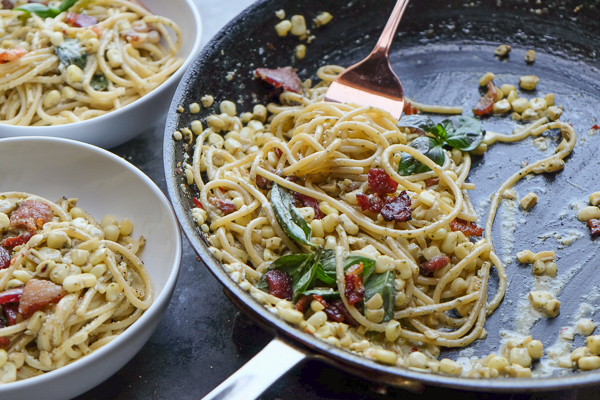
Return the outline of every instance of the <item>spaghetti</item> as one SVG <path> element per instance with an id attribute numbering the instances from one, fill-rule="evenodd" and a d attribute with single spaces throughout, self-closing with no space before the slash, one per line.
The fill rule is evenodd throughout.
<path id="1" fill-rule="evenodd" d="M 0 256 L 0 303 L 2 310 L 0 321 L 0 381 L 6 383 L 31 377 L 59 368 L 80 358 L 110 342 L 137 320 L 153 301 L 153 287 L 149 276 L 137 254 L 144 245 L 144 238 L 136 240 L 131 237 L 132 223 L 126 218 L 119 224 L 113 216 L 106 216 L 100 224 L 75 204 L 78 200 L 64 198 L 55 203 L 35 195 L 19 192 L 0 193 L 0 223 L 1 227 Z"/>
<path id="2" fill-rule="evenodd" d="M 183 60 L 176 56 L 182 41 L 181 29 L 174 22 L 164 17 L 154 15 L 138 3 L 125 0 L 101 0 L 89 1 L 79 0 L 74 6 L 52 18 L 43 18 L 35 14 L 19 10 L 0 10 L 0 110 L 0 122 L 11 125 L 30 126 L 58 125 L 87 120 L 121 108 L 147 94 L 168 79 L 182 65 Z M 55 5 L 59 2 L 49 2 Z"/>
<path id="3" fill-rule="evenodd" d="M 222 123 L 212 124 L 197 137 L 191 170 L 199 195 L 192 213 L 215 255 L 241 286 L 282 318 L 336 346 L 365 355 L 385 363 L 457 374 L 462 373 L 459 365 L 451 360 L 437 361 L 441 347 L 463 347 L 485 336 L 484 320 L 499 306 L 506 289 L 506 275 L 503 263 L 494 252 L 491 229 L 503 193 L 527 174 L 559 171 L 564 165 L 563 159 L 574 149 L 576 134 L 570 125 L 543 118 L 513 136 L 488 132 L 482 143 L 519 140 L 558 128 L 564 137 L 555 154 L 521 169 L 500 186 L 494 196 L 484 230 L 473 225 L 478 219 L 467 193 L 476 186 L 466 182 L 471 165 L 469 151 L 445 150 L 441 166 L 410 144 L 419 137 L 412 128 L 398 128 L 398 121 L 381 109 L 322 101 L 328 86 L 344 68 L 326 65 L 317 71 L 321 82 L 300 94 L 284 90 L 279 103 L 266 106 L 271 114 L 267 122 L 258 115 L 244 123 L 236 116 L 221 115 Z M 398 166 L 407 155 L 426 167 L 422 172 L 400 175 Z M 401 207 L 408 207 L 409 217 L 399 217 Z M 216 133 L 222 128 L 226 132 L 221 141 Z M 441 112 L 458 112 L 453 108 L 444 108 Z"/>

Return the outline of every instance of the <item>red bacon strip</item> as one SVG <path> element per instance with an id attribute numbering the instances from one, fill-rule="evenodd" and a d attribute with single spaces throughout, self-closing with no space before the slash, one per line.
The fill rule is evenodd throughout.
<path id="1" fill-rule="evenodd" d="M 355 274 L 345 275 L 345 294 L 349 304 L 354 305 L 360 302 L 364 299 L 365 291 L 364 287 L 361 280 L 360 276 Z"/>
<path id="2" fill-rule="evenodd" d="M 2 309 L 5 317 L 7 321 L 8 326 L 11 326 L 16 324 L 18 319 L 19 314 L 18 311 L 18 303 L 7 303 L 2 306 Z"/>
<path id="3" fill-rule="evenodd" d="M 259 188 L 263 190 L 270 190 L 272 187 L 272 181 L 269 180 L 260 175 L 256 175 L 256 183 Z"/>
<path id="4" fill-rule="evenodd" d="M 413 106 L 410 102 L 406 101 L 404 103 L 403 109 L 403 113 L 406 115 L 414 115 L 418 113 L 418 112 L 417 108 Z"/>
<path id="5" fill-rule="evenodd" d="M 313 208 L 315 214 L 314 219 L 321 219 L 325 216 L 319 207 L 319 201 L 307 195 L 301 194 L 302 193 L 292 192 L 297 202 L 299 202 L 304 207 L 309 207 Z"/>
<path id="6" fill-rule="evenodd" d="M 450 227 L 452 231 L 462 231 L 465 236 L 470 237 L 471 235 L 476 236 L 482 236 L 483 232 L 483 228 L 479 228 L 476 224 L 471 223 L 471 222 L 456 218 L 456 219 L 450 222 Z"/>
<path id="7" fill-rule="evenodd" d="M 49 205 L 35 200 L 26 200 L 21 202 L 18 208 L 11 214 L 10 218 L 11 228 L 23 228 L 35 232 L 37 229 L 42 227 L 44 223 L 49 222 L 54 216 L 53 212 Z"/>
<path id="8" fill-rule="evenodd" d="M 428 261 L 420 265 L 420 270 L 422 275 L 428 275 L 446 266 L 452 260 L 446 255 L 437 255 L 432 258 Z"/>
<path id="9" fill-rule="evenodd" d="M 373 193 L 382 194 L 395 193 L 398 186 L 398 183 L 391 178 L 383 169 L 377 168 L 373 168 L 369 170 L 368 176 L 368 180 L 369 188 Z"/>
<path id="10" fill-rule="evenodd" d="M 57 302 L 65 296 L 66 292 L 61 285 L 57 285 L 50 281 L 37 279 L 30 279 L 22 290 L 18 310 L 22 314 L 25 319 L 45 306 Z"/>
<path id="11" fill-rule="evenodd" d="M 293 297 L 293 284 L 291 276 L 287 273 L 283 271 L 277 270 L 273 270 L 266 272 L 266 282 L 267 280 L 269 294 L 279 298 L 284 299 L 291 301 Z"/>
<path id="12" fill-rule="evenodd" d="M 587 223 L 590 229 L 590 233 L 592 237 L 600 236 L 600 220 L 598 219 L 588 219 Z"/>
<path id="13" fill-rule="evenodd" d="M 27 243 L 29 239 L 33 236 L 33 232 L 27 232 L 25 233 L 20 235 L 16 237 L 12 237 L 4 239 L 0 244 L 5 247 L 7 248 L 11 248 L 11 249 L 17 246 Z"/>
<path id="14" fill-rule="evenodd" d="M 0 293 L 0 305 L 7 303 L 18 302 L 19 302 L 23 292 L 23 288 L 12 288 L 14 289 L 9 289 L 4 291 Z"/>
<path id="15" fill-rule="evenodd" d="M 428 187 L 434 186 L 438 184 L 439 184 L 440 179 L 439 177 L 435 177 L 433 178 L 429 178 L 424 180 L 424 182 L 427 188 Z"/>
<path id="16" fill-rule="evenodd" d="M 236 210 L 236 204 L 229 200 L 221 200 L 215 197 L 211 197 L 207 199 L 211 202 L 211 204 L 215 205 L 218 209 L 222 211 L 224 215 L 228 215 Z"/>
<path id="17" fill-rule="evenodd" d="M 302 93 L 302 82 L 296 73 L 296 70 L 288 66 L 288 67 L 274 69 L 260 68 L 256 69 L 255 74 L 269 84 L 277 88 L 283 87 L 285 90 L 297 93 Z"/>
<path id="18" fill-rule="evenodd" d="M 11 256 L 10 254 L 4 247 L 0 246 L 0 269 L 5 269 L 9 267 L 10 266 Z"/>
<path id="19" fill-rule="evenodd" d="M 0 64 L 2 64 L 10 62 L 15 60 L 27 54 L 27 50 L 24 49 L 20 47 L 19 47 L 15 49 L 0 49 Z"/>
<path id="20" fill-rule="evenodd" d="M 487 84 L 488 90 L 484 96 L 480 98 L 477 104 L 473 110 L 474 115 L 478 116 L 482 116 L 491 113 L 493 109 L 493 106 L 496 100 L 497 90 L 496 86 L 494 85 L 493 80 Z"/>
<path id="21" fill-rule="evenodd" d="M 358 322 L 355 320 L 346 308 L 342 300 L 338 299 L 332 300 L 328 302 L 318 295 L 314 295 L 314 299 L 320 302 L 325 308 L 323 311 L 327 314 L 329 320 L 335 322 L 342 322 L 352 326 L 359 326 Z"/>
<path id="22" fill-rule="evenodd" d="M 97 24 L 98 22 L 97 18 L 95 17 L 84 14 L 79 14 L 72 12 L 68 12 L 66 18 L 66 22 L 70 25 L 74 27 L 87 27 L 92 26 Z"/>
<path id="23" fill-rule="evenodd" d="M 381 210 L 381 214 L 385 221 L 391 221 L 404 222 L 412 219 L 411 215 L 412 211 L 411 202 L 410 198 L 406 192 L 407 191 L 402 191 L 399 196 L 396 196 L 390 199 Z"/>

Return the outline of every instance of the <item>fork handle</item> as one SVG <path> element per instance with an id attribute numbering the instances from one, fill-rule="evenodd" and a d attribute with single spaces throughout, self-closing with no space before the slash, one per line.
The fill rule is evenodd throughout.
<path id="1" fill-rule="evenodd" d="M 381 53 L 386 57 L 388 56 L 390 47 L 399 24 L 407 5 L 410 0 L 398 0 L 387 23 L 386 24 L 382 33 L 372 53 L 373 54 L 377 53 Z"/>

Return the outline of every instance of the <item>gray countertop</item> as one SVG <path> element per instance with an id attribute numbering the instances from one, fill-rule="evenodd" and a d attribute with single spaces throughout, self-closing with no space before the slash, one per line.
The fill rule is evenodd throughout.
<path id="1" fill-rule="evenodd" d="M 238 311 L 225 296 L 220 285 L 196 259 L 195 254 L 184 237 L 184 251 L 179 279 L 173 298 L 164 318 L 149 341 L 135 357 L 113 376 L 100 385 L 77 398 L 81 400 L 101 399 L 200 399 L 255 355 L 271 338 L 271 334 L 256 326 Z M 600 388 L 595 388 L 566 392 L 503 395 L 460 392 L 446 389 L 430 388 L 419 395 L 396 389 L 387 389 L 365 380 L 340 371 L 319 361 L 311 360 L 293 369 L 273 385 L 260 399 L 266 400 L 285 399 L 385 399 L 391 398 L 416 399 L 439 398 L 458 394 L 464 399 L 585 399 L 600 398 Z M 161 123 L 127 143 L 111 150 L 141 168 L 166 193 L 162 158 L 164 118 Z M 196 0 L 203 20 L 203 44 L 207 43 L 226 23 L 250 4 L 251 0 Z"/>

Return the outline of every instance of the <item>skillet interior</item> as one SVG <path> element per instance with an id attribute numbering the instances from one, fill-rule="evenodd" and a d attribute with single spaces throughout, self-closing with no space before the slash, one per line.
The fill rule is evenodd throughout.
<path id="1" fill-rule="evenodd" d="M 574 218 L 576 211 L 570 208 L 571 203 L 585 204 L 588 194 L 600 188 L 593 185 L 600 162 L 594 155 L 600 144 L 600 134 L 589 135 L 588 131 L 596 122 L 600 92 L 600 75 L 597 49 L 600 39 L 592 34 L 599 31 L 599 2 L 589 2 L 577 11 L 574 2 L 549 2 L 536 6 L 519 1 L 470 6 L 470 2 L 422 1 L 409 5 L 391 51 L 392 64 L 403 83 L 406 95 L 420 102 L 465 106 L 468 111 L 481 95 L 477 88 L 477 78 L 486 70 L 496 73 L 496 84 L 517 84 L 519 75 L 534 74 L 541 78 L 537 94 L 556 93 L 557 103 L 565 107 L 563 120 L 572 123 L 580 139 L 563 172 L 549 176 L 540 176 L 519 183 L 516 188 L 520 196 L 533 190 L 540 194 L 540 202 L 526 218 L 520 210 L 501 209 L 495 227 L 495 245 L 501 258 L 527 248 L 537 251 L 557 248 L 559 277 L 572 276 L 560 294 L 561 314 L 558 318 L 537 321 L 530 332 L 548 347 L 555 342 L 560 327 L 571 325 L 582 301 L 597 306 L 600 302 L 594 292 L 594 258 L 597 254 L 597 242 L 590 240 L 586 227 Z M 187 210 L 192 207 L 191 190 L 181 190 L 182 176 L 174 173 L 186 150 L 181 142 L 172 142 L 171 133 L 215 111 L 214 107 L 197 115 L 176 112 L 177 106 L 197 101 L 205 94 L 212 94 L 217 101 L 228 99 L 238 102 L 238 112 L 249 110 L 256 103 L 266 104 L 276 95 L 254 79 L 252 71 L 258 67 L 295 66 L 302 78 L 314 77 L 318 67 L 325 64 L 351 65 L 366 56 L 372 48 L 395 2 L 378 0 L 301 2 L 265 0 L 257 3 L 231 23 L 211 41 L 182 80 L 170 109 L 165 136 L 165 170 L 171 198 L 186 235 L 204 262 L 231 293 L 236 304 L 278 333 L 325 356 L 328 360 L 356 372 L 361 371 L 374 379 L 395 383 L 404 377 L 444 386 L 508 391 L 531 390 L 598 383 L 600 372 L 577 373 L 540 380 L 474 380 L 450 378 L 383 366 L 327 346 L 322 342 L 293 329 L 270 314 L 232 283 L 208 252 Z M 474 203 L 485 210 L 486 200 L 505 178 L 518 169 L 521 162 L 539 159 L 543 154 L 528 141 L 512 145 L 496 145 L 475 163 L 469 180 L 478 184 L 472 196 Z M 511 325 L 520 301 L 534 287 L 530 269 L 514 262 L 508 266 L 509 287 L 501 308 L 486 322 L 488 340 L 475 342 L 465 351 L 448 351 L 442 355 L 484 356 L 497 349 L 501 330 Z M 335 17 L 329 25 L 312 31 L 317 38 L 308 46 L 307 57 L 298 63 L 290 57 L 298 41 L 295 37 L 279 38 L 272 27 L 278 20 L 273 14 L 278 9 L 286 10 L 287 15 L 302 14 L 311 19 L 322 9 L 331 12 Z M 508 133 L 517 125 L 508 118 L 491 117 L 484 122 L 485 129 Z M 570 246 L 560 250 L 558 241 L 550 234 L 556 233 L 564 236 L 581 232 L 581 237 Z M 512 44 L 513 50 L 506 61 L 494 57 L 493 50 L 500 43 Z M 524 54 L 530 47 L 537 51 L 537 60 L 532 66 L 524 63 Z M 502 214 L 516 222 L 516 229 L 502 227 Z M 583 340 L 577 336 L 573 347 L 582 346 Z M 515 240 L 502 241 L 503 231 Z M 233 80 L 225 79 L 233 71 Z"/>

